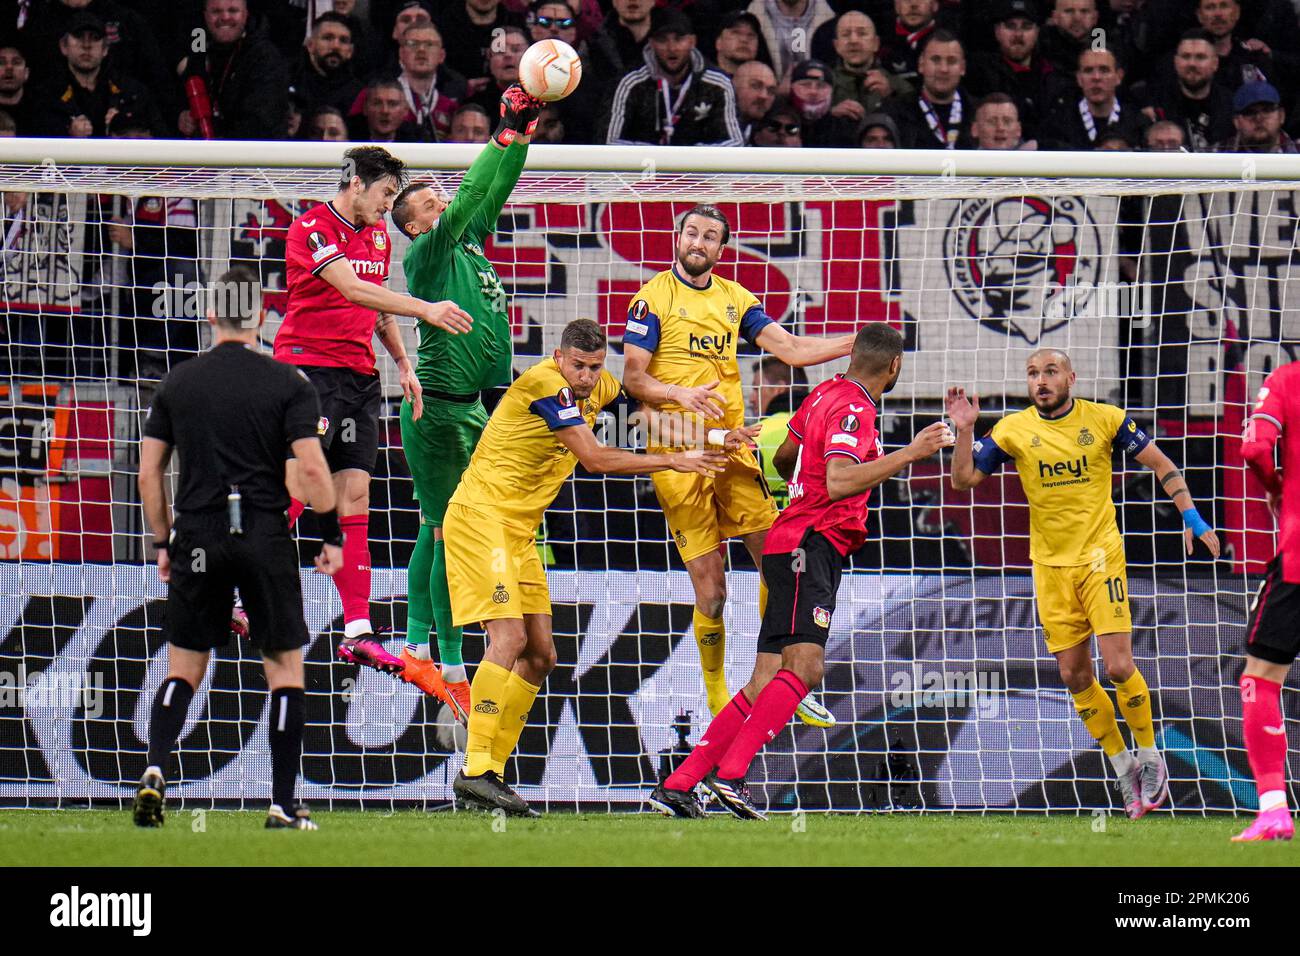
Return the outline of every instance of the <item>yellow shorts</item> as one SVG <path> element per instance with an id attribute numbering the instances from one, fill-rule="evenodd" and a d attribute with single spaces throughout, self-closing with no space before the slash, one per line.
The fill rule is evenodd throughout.
<path id="1" fill-rule="evenodd" d="M 726 469 L 715 477 L 666 471 L 652 474 L 655 490 L 682 560 L 686 562 L 716 550 L 723 540 L 771 528 L 779 512 L 753 454 L 745 452 L 730 457 Z"/>
<path id="2" fill-rule="evenodd" d="M 448 582 L 454 625 L 459 626 L 499 619 L 523 619 L 526 614 L 552 614 L 545 572 L 539 557 L 535 532 L 522 533 L 503 524 L 499 516 L 466 507 L 453 501 L 447 507 L 443 526 Z"/>
<path id="3" fill-rule="evenodd" d="M 1054 654 L 1087 640 L 1094 634 L 1132 633 L 1132 622 L 1127 593 L 1126 562 L 1121 548 L 1108 553 L 1100 566 L 1090 564 L 1074 567 L 1056 567 L 1034 563 L 1033 571 L 1039 619 L 1045 631 L 1048 650 Z"/>

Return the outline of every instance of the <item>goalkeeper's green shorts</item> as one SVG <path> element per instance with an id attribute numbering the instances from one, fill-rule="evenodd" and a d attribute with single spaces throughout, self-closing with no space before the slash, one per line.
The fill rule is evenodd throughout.
<path id="1" fill-rule="evenodd" d="M 412 419 L 413 409 L 410 401 L 403 401 L 400 413 L 400 424 L 403 448 L 421 512 L 422 523 L 440 527 L 443 523 L 447 505 L 471 457 L 489 418 L 481 400 L 465 403 L 426 398 L 423 402 L 423 413 L 418 421 Z"/>

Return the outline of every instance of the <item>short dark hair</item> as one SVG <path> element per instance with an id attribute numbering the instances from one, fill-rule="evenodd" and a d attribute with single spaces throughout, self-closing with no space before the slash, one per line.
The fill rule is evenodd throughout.
<path id="1" fill-rule="evenodd" d="M 412 211 L 410 207 L 410 198 L 416 193 L 426 188 L 439 188 L 436 182 L 429 180 L 422 180 L 411 183 L 401 190 L 394 200 L 391 212 L 391 216 L 395 226 L 403 235 L 407 235 L 405 227 L 412 219 Z"/>
<path id="2" fill-rule="evenodd" d="M 723 228 L 722 245 L 728 245 L 731 234 L 730 224 L 724 213 L 717 207 L 711 204 L 697 204 L 682 215 L 677 225 L 677 233 L 680 234 L 687 220 L 694 214 L 720 223 Z"/>
<path id="3" fill-rule="evenodd" d="M 560 344 L 561 349 L 574 349 L 588 353 L 592 353 L 604 350 L 607 346 L 606 334 L 599 324 L 590 319 L 580 318 L 572 321 L 566 325 L 561 335 Z"/>
<path id="4" fill-rule="evenodd" d="M 1085 45 L 1077 54 L 1075 60 L 1075 69 L 1078 71 L 1082 56 L 1092 53 L 1104 53 L 1110 55 L 1117 70 L 1124 70 L 1124 64 L 1117 50 L 1107 46 L 1099 48 L 1094 48 L 1089 45 Z"/>
<path id="5" fill-rule="evenodd" d="M 1186 30 L 1181 35 L 1175 47 L 1185 41 L 1202 41 L 1208 43 L 1213 47 L 1216 43 L 1216 39 L 1207 31 L 1199 27 Z"/>
<path id="6" fill-rule="evenodd" d="M 452 118 L 463 113 L 477 113 L 491 120 L 487 110 L 481 104 L 473 102 L 469 102 L 461 105 L 454 111 Z"/>
<path id="7" fill-rule="evenodd" d="M 963 54 L 965 53 L 965 46 L 957 34 L 945 28 L 937 28 L 926 38 L 922 42 L 917 52 L 919 57 L 924 55 L 926 48 L 933 43 L 948 43 L 955 42 L 962 46 Z"/>
<path id="8" fill-rule="evenodd" d="M 349 18 L 342 14 L 329 10 L 316 17 L 312 24 L 312 35 L 314 35 L 323 24 L 330 23 L 334 23 L 346 28 L 351 36 L 353 27 Z"/>
<path id="9" fill-rule="evenodd" d="M 904 350 L 904 339 L 900 332 L 883 321 L 869 321 L 856 334 L 852 350 L 851 365 L 854 369 L 862 374 L 873 375 L 887 371 L 894 358 L 901 355 Z"/>
<path id="10" fill-rule="evenodd" d="M 1017 107 L 1017 115 L 1019 115 L 1019 108 L 1014 98 L 1008 94 L 1003 92 L 994 92 L 987 95 L 978 102 L 972 114 L 977 115 L 980 109 L 986 106 L 993 105 L 1011 105 Z"/>
<path id="11" fill-rule="evenodd" d="M 214 314 L 216 322 L 221 328 L 229 330 L 242 330 L 256 324 L 261 308 L 261 284 L 257 273 L 250 267 L 241 265 L 230 268 L 208 287 L 207 294 L 207 308 Z"/>
<path id="12" fill-rule="evenodd" d="M 363 189 L 367 189 L 383 178 L 390 177 L 394 178 L 399 189 L 407 184 L 409 173 L 404 162 L 391 154 L 384 148 L 376 146 L 361 146 L 351 148 L 345 152 L 339 189 L 347 189 L 353 176 L 360 177 Z"/>

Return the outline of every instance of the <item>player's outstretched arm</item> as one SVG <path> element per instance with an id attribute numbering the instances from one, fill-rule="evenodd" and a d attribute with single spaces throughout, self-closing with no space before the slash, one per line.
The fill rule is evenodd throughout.
<path id="1" fill-rule="evenodd" d="M 667 385 L 650 375 L 647 370 L 653 353 L 647 349 L 624 342 L 624 371 L 622 380 L 625 391 L 633 398 L 648 405 L 659 406 L 670 402 L 710 419 L 722 419 L 725 407 L 725 399 L 716 389 L 719 384 L 717 380 L 699 387 L 685 387 L 677 385 Z"/>
<path id="2" fill-rule="evenodd" d="M 1167 456 L 1151 441 L 1134 456 L 1138 462 L 1151 469 L 1182 515 L 1185 526 L 1184 530 L 1185 548 L 1188 555 L 1193 554 L 1193 539 L 1200 539 L 1215 558 L 1219 557 L 1221 550 L 1219 539 L 1211 527 L 1199 514 L 1181 473 Z"/>
<path id="3" fill-rule="evenodd" d="M 362 280 L 356 273 L 346 258 L 339 258 L 323 268 L 319 274 L 350 303 L 379 312 L 410 316 L 454 334 L 471 331 L 473 318 L 453 302 L 447 301 L 431 303 L 393 291 L 383 286 Z"/>
<path id="4" fill-rule="evenodd" d="M 583 424 L 557 429 L 554 434 L 578 459 L 590 473 L 625 475 L 648 474 L 669 470 L 713 476 L 726 468 L 727 456 L 720 450 L 694 450 L 664 454 L 641 454 L 601 445 L 591 430 Z"/>
<path id="5" fill-rule="evenodd" d="M 793 334 L 777 324 L 773 323 L 764 327 L 754 339 L 755 344 L 792 367 L 804 367 L 819 364 L 851 354 L 855 335 L 849 334 L 828 338 Z"/>
<path id="6" fill-rule="evenodd" d="M 945 411 L 956 430 L 956 441 L 953 452 L 951 483 L 954 490 L 965 490 L 975 487 L 988 475 L 975 467 L 973 453 L 973 434 L 979 415 L 979 396 L 972 395 L 968 400 L 964 388 L 950 386 L 945 399 Z"/>
<path id="7" fill-rule="evenodd" d="M 934 422 L 918 433 L 910 444 L 901 450 L 871 461 L 856 464 L 848 457 L 837 455 L 830 457 L 827 462 L 826 486 L 830 500 L 836 501 L 868 491 L 887 479 L 897 474 L 913 463 L 934 454 L 951 443 L 951 431 L 944 422 Z"/>

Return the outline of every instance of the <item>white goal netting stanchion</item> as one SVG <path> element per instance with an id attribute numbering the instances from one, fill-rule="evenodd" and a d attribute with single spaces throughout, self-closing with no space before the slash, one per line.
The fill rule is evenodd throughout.
<path id="1" fill-rule="evenodd" d="M 1145 469 L 1121 461 L 1113 493 L 1127 549 L 1136 659 L 1151 686 L 1177 808 L 1201 812 L 1253 805 L 1236 700 L 1248 596 L 1273 546 L 1271 517 L 1237 450 L 1243 415 L 1261 380 L 1300 343 L 1296 172 L 1276 157 L 871 152 L 538 147 L 487 251 L 510 296 L 517 372 L 549 353 L 570 318 L 595 317 L 611 334 L 610 369 L 622 372 L 618 343 L 633 292 L 672 261 L 674 216 L 698 201 L 722 206 L 735 236 L 718 272 L 743 282 L 788 329 L 828 335 L 887 320 L 906 334 L 906 368 L 883 413 L 886 446 L 898 446 L 940 413 L 943 389 L 958 383 L 981 395 L 986 423 L 1027 403 L 1022 362 L 1037 344 L 1068 348 L 1079 376 L 1076 394 L 1121 405 L 1156 434 L 1227 545 L 1223 560 L 1182 556 L 1181 519 Z M 284 308 L 284 232 L 298 213 L 333 194 L 340 151 L 333 145 L 77 143 L 46 141 L 0 149 L 5 338 L 0 359 L 0 805 L 74 805 L 124 799 L 143 768 L 149 701 L 162 678 L 161 587 L 148 564 L 134 478 L 142 413 L 161 374 L 206 343 L 197 290 L 235 262 L 257 266 L 266 292 L 268 345 Z M 1077 719 L 1035 622 L 1024 497 L 1014 473 L 954 494 L 938 460 L 883 485 L 873 498 L 872 538 L 845 579 L 831 632 L 823 700 L 840 721 L 831 731 L 792 725 L 755 764 L 754 782 L 775 809 L 1075 810 L 1110 806 L 1104 759 Z M 537 704 L 508 775 L 525 797 L 551 806 L 634 808 L 683 739 L 693 744 L 708 719 L 691 628 L 692 593 L 647 480 L 577 473 L 548 514 L 541 545 L 551 580 L 559 664 Z M 317 803 L 445 803 L 459 759 L 449 718 L 407 685 L 331 661 L 342 609 L 329 581 L 303 571 L 310 629 L 304 795 Z M 217 655 L 182 736 L 174 794 L 183 801 L 262 804 L 269 781 L 264 687 L 255 650 L 235 642 Z M 405 570 L 418 526 L 394 415 L 400 392 L 381 352 L 387 402 L 372 498 L 373 618 L 402 632 L 406 616 Z M 747 679 L 758 626 L 755 571 L 733 546 L 727 612 L 729 686 Z M 399 147 L 407 162 L 454 185 L 475 147 Z M 749 398 L 757 355 L 745 346 L 740 362 Z M 402 239 L 395 238 L 393 288 L 403 289 Z M 483 635 L 468 631 L 467 660 L 478 661 Z M 808 385 L 843 367 L 809 368 Z"/>

